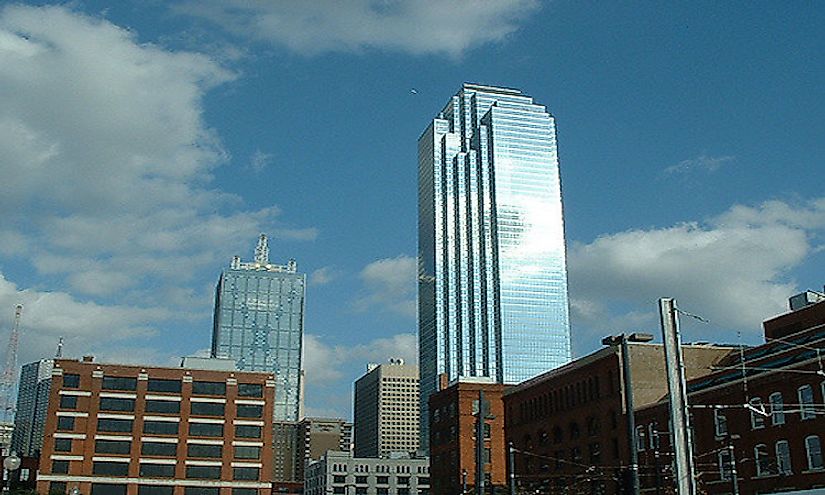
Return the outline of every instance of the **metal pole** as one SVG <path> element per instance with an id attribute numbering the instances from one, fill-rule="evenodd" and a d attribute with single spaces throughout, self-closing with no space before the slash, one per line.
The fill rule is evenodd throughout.
<path id="1" fill-rule="evenodd" d="M 628 337 L 624 334 L 620 336 L 621 340 L 622 365 L 624 389 L 624 400 L 626 412 L 626 418 L 627 436 L 629 444 L 630 459 L 629 474 L 629 491 L 631 495 L 639 495 L 640 488 L 639 483 L 638 449 L 637 449 L 635 429 L 635 421 L 632 380 L 630 374 Z"/>
<path id="2" fill-rule="evenodd" d="M 467 474 L 468 474 L 466 469 L 462 469 L 462 495 L 467 495 Z"/>
<path id="3" fill-rule="evenodd" d="M 736 464 L 735 451 L 734 447 L 731 442 L 728 447 L 729 450 L 731 470 L 732 486 L 733 495 L 739 495 L 739 490 L 737 469 Z"/>
<path id="4" fill-rule="evenodd" d="M 508 446 L 509 450 L 509 480 L 509 495 L 516 495 L 515 476 L 514 451 L 515 450 L 512 442 L 509 442 Z"/>
<path id="5" fill-rule="evenodd" d="M 662 495 L 662 485 L 660 452 L 659 447 L 660 447 L 659 434 L 658 429 L 654 429 L 653 433 L 654 437 L 654 458 L 655 480 L 656 495 Z"/>
<path id="6" fill-rule="evenodd" d="M 676 494 L 681 495 L 693 495 L 697 492 L 692 453 L 692 440 L 691 436 L 684 368 L 675 302 L 672 298 L 659 298 L 660 319 L 663 335 L 663 340 L 667 375 L 671 422 L 672 426 L 671 436 L 674 454 L 674 476 L 676 484 Z"/>

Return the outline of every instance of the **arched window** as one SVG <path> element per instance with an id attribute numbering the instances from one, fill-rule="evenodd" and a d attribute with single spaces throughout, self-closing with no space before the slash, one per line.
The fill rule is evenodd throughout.
<path id="1" fill-rule="evenodd" d="M 773 426 L 786 424 L 785 423 L 784 400 L 781 392 L 774 392 L 769 397 L 771 417 Z"/>
<path id="2" fill-rule="evenodd" d="M 718 437 L 725 436 L 728 432 L 726 418 L 721 409 L 714 409 L 714 415 L 715 435 Z"/>
<path id="3" fill-rule="evenodd" d="M 813 388 L 809 385 L 805 385 L 798 388 L 798 399 L 800 410 L 800 416 L 802 420 L 807 420 L 815 418 L 816 414 L 814 407 Z"/>
<path id="4" fill-rule="evenodd" d="M 718 452 L 718 463 L 719 475 L 721 480 L 730 480 L 732 473 L 731 457 L 731 453 L 729 449 L 724 449 Z"/>
<path id="5" fill-rule="evenodd" d="M 750 410 L 751 420 L 752 429 L 761 429 L 765 427 L 765 419 L 766 415 L 764 407 L 761 398 L 755 397 L 749 401 L 750 406 Z"/>
<path id="6" fill-rule="evenodd" d="M 824 469 L 823 460 L 820 440 L 818 436 L 814 435 L 806 437 L 805 442 L 806 452 L 809 470 L 815 470 Z"/>
<path id="7" fill-rule="evenodd" d="M 654 450 L 658 449 L 660 444 L 659 439 L 657 421 L 652 421 L 648 426 L 648 440 L 650 449 Z"/>
<path id="8" fill-rule="evenodd" d="M 759 444 L 754 447 L 754 458 L 756 469 L 756 476 L 766 476 L 770 474 L 770 468 L 771 464 L 768 449 L 765 444 Z"/>
<path id="9" fill-rule="evenodd" d="M 778 440 L 775 445 L 776 458 L 777 470 L 779 474 L 791 474 L 792 472 L 791 460 L 789 444 L 786 440 Z"/>
<path id="10" fill-rule="evenodd" d="M 636 427 L 636 442 L 637 450 L 641 452 L 645 450 L 646 446 L 646 438 L 645 427 L 642 425 Z"/>

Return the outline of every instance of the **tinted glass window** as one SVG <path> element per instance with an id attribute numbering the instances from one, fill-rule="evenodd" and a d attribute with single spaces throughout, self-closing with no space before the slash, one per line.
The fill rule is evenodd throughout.
<path id="1" fill-rule="evenodd" d="M 173 495 L 174 491 L 174 486 L 162 486 L 142 485 L 138 485 L 138 495 Z"/>
<path id="2" fill-rule="evenodd" d="M 232 495 L 257 495 L 257 489 L 251 488 L 233 488 L 232 491 Z"/>
<path id="3" fill-rule="evenodd" d="M 179 431 L 179 423 L 175 422 L 159 421 L 153 421 L 149 420 L 144 422 L 143 427 L 143 433 L 149 434 L 166 435 L 177 435 Z"/>
<path id="4" fill-rule="evenodd" d="M 233 480 L 259 480 L 259 469 L 250 467 L 234 467 L 233 470 Z"/>
<path id="5" fill-rule="evenodd" d="M 263 384 L 238 383 L 238 396 L 243 397 L 263 397 Z"/>
<path id="6" fill-rule="evenodd" d="M 67 474 L 69 469 L 69 461 L 61 460 L 53 460 L 52 463 L 52 474 Z"/>
<path id="7" fill-rule="evenodd" d="M 151 400 L 147 400 L 145 406 L 145 411 L 149 413 L 161 413 L 176 414 L 180 412 L 180 402 L 176 401 L 167 401 Z"/>
<path id="8" fill-rule="evenodd" d="M 175 465 L 171 464 L 160 464 L 140 463 L 140 477 L 165 478 L 173 478 L 175 475 Z"/>
<path id="9" fill-rule="evenodd" d="M 243 418 L 259 418 L 263 416 L 263 406 L 259 405 L 255 405 L 239 404 L 237 407 L 237 416 Z"/>
<path id="10" fill-rule="evenodd" d="M 129 463 L 125 462 L 117 462 L 95 461 L 93 464 L 93 474 L 115 476 L 128 476 L 128 471 Z"/>
<path id="11" fill-rule="evenodd" d="M 225 404 L 221 403 L 201 402 L 191 402 L 191 415 L 212 416 L 224 416 Z"/>
<path id="12" fill-rule="evenodd" d="M 193 394 L 204 395 L 226 395 L 226 382 L 211 382 L 193 381 Z"/>
<path id="13" fill-rule="evenodd" d="M 258 426 L 248 425 L 235 425 L 235 433 L 236 437 L 245 438 L 260 438 L 262 433 L 262 427 Z"/>
<path id="14" fill-rule="evenodd" d="M 57 452 L 70 452 L 72 448 L 72 439 L 64 438 L 55 438 L 54 450 Z"/>
<path id="15" fill-rule="evenodd" d="M 220 479 L 221 473 L 221 466 L 190 466 L 192 465 L 186 467 L 186 478 L 203 479 Z"/>
<path id="16" fill-rule="evenodd" d="M 62 395 L 60 398 L 60 403 L 59 407 L 62 409 L 76 409 L 77 405 L 78 397 L 74 396 Z"/>
<path id="17" fill-rule="evenodd" d="M 223 437 L 223 424 L 203 423 L 189 423 L 189 435 L 192 436 L 215 437 Z"/>
<path id="18" fill-rule="evenodd" d="M 63 388 L 79 388 L 80 384 L 80 374 L 63 374 Z"/>
<path id="19" fill-rule="evenodd" d="M 220 488 L 202 487 L 185 487 L 184 491 L 184 495 L 220 495 Z"/>
<path id="20" fill-rule="evenodd" d="M 49 486 L 49 493 L 57 495 L 65 495 L 67 487 L 67 482 L 51 482 Z"/>
<path id="21" fill-rule="evenodd" d="M 137 384 L 137 379 L 128 377 L 109 377 L 103 376 L 102 387 L 103 390 L 119 390 L 132 391 L 136 390 Z"/>
<path id="22" fill-rule="evenodd" d="M 91 495 L 126 495 L 126 484 L 114 484 L 92 483 Z"/>
<path id="23" fill-rule="evenodd" d="M 163 456 L 174 457 L 176 456 L 177 444 L 173 443 L 149 442 L 142 442 L 141 455 L 154 456 Z"/>
<path id="24" fill-rule="evenodd" d="M 95 440 L 95 453 L 112 454 L 129 454 L 131 450 L 131 441 L 98 440 Z"/>
<path id="25" fill-rule="evenodd" d="M 74 429 L 75 421 L 75 417 L 62 416 L 58 417 L 57 429 L 60 430 L 69 431 Z"/>
<path id="26" fill-rule="evenodd" d="M 188 457 L 214 458 L 222 458 L 222 445 L 188 444 Z"/>
<path id="27" fill-rule="evenodd" d="M 98 431 L 103 432 L 131 432 L 132 430 L 133 421 L 128 419 L 116 419 L 102 418 L 98 420 Z"/>
<path id="28" fill-rule="evenodd" d="M 129 412 L 134 411 L 135 405 L 135 400 L 133 399 L 102 397 L 100 400 L 100 411 L 125 411 Z"/>
<path id="29" fill-rule="evenodd" d="M 155 379 L 149 378 L 147 385 L 147 391 L 152 392 L 181 393 L 181 380 L 159 379 Z"/>
<path id="30" fill-rule="evenodd" d="M 252 446 L 236 446 L 234 449 L 235 453 L 235 457 L 241 459 L 260 459 L 260 447 Z"/>

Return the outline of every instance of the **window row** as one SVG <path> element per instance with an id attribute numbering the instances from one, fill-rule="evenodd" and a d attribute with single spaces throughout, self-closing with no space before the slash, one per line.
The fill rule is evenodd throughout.
<path id="1" fill-rule="evenodd" d="M 134 377 L 103 376 L 101 389 L 119 391 L 136 391 L 138 379 Z M 182 393 L 182 380 L 149 378 L 147 384 L 147 391 L 161 393 Z M 226 382 L 192 381 L 192 393 L 196 395 L 215 395 L 222 396 L 226 395 Z M 252 383 L 239 383 L 237 387 L 237 395 L 241 397 L 263 397 L 263 385 Z M 63 373 L 62 387 L 68 389 L 78 389 L 80 385 L 80 374 Z"/>
<path id="2" fill-rule="evenodd" d="M 798 413 L 800 420 L 805 421 L 815 419 L 818 414 L 825 414 L 825 407 L 822 403 L 818 404 L 815 401 L 813 386 L 807 384 L 797 388 L 797 404 L 786 404 L 782 392 L 775 392 L 769 395 L 767 408 L 760 397 L 755 397 L 749 400 L 747 407 L 750 413 L 751 429 L 763 429 L 769 420 L 773 426 L 785 425 L 787 413 Z M 728 434 L 727 418 L 722 410 L 714 409 L 714 424 L 716 436 L 724 436 Z M 821 382 L 820 387 L 824 403 L 825 401 L 825 382 Z"/>
<path id="3" fill-rule="evenodd" d="M 97 483 L 92 483 L 91 495 L 126 495 L 127 491 L 127 485 L 123 484 Z M 171 485 L 170 486 L 148 485 L 138 485 L 138 495 L 173 495 L 175 487 Z M 214 487 L 184 487 L 184 495 L 220 495 L 220 488 Z M 66 482 L 50 482 L 49 494 L 61 495 L 65 495 L 67 491 L 68 485 Z M 232 495 L 258 495 L 258 490 L 253 488 L 232 488 Z"/>
<path id="4" fill-rule="evenodd" d="M 176 464 L 158 464 L 141 462 L 139 466 L 139 471 L 138 475 L 142 478 L 175 478 Z M 94 461 L 92 467 L 92 473 L 96 475 L 128 477 L 130 462 Z M 186 465 L 185 470 L 185 477 L 193 479 L 221 479 L 221 466 L 198 466 Z M 233 480 L 260 480 L 260 469 L 256 467 L 233 467 Z M 52 463 L 52 474 L 69 474 L 69 461 L 55 459 Z"/>
<path id="5" fill-rule="evenodd" d="M 136 400 L 128 398 L 101 397 L 99 403 L 99 411 L 128 412 L 135 411 Z M 225 416 L 225 404 L 212 402 L 190 402 L 190 414 L 194 416 Z M 170 414 L 179 414 L 181 409 L 181 403 L 177 401 L 153 400 L 146 400 L 144 408 L 145 413 Z M 242 418 L 263 418 L 263 406 L 255 404 L 236 404 L 236 416 Z M 60 409 L 77 409 L 78 403 L 78 396 L 68 395 L 61 395 L 59 405 Z"/>
<path id="6" fill-rule="evenodd" d="M 132 433 L 134 420 L 128 419 L 99 418 L 97 422 L 97 432 Z M 145 420 L 141 431 L 145 434 L 160 435 L 178 435 L 180 423 L 169 421 L 163 421 Z M 220 423 L 200 423 L 190 422 L 188 426 L 188 436 L 213 437 L 224 437 L 224 425 Z M 261 438 L 263 427 L 255 425 L 234 425 L 235 438 Z M 73 431 L 75 427 L 75 417 L 69 416 L 58 416 L 57 431 Z"/>
<path id="7" fill-rule="evenodd" d="M 115 440 L 103 440 L 97 439 L 95 443 L 95 454 L 115 454 L 130 455 L 132 443 L 130 440 L 125 441 Z M 177 453 L 177 443 L 143 442 L 141 448 L 141 455 L 175 457 Z M 223 445 L 187 444 L 187 453 L 188 457 L 205 458 L 223 458 Z M 261 447 L 255 446 L 234 446 L 234 457 L 240 459 L 260 459 Z M 54 452 L 66 453 L 72 451 L 73 439 L 67 438 L 57 438 L 55 442 Z"/>
<path id="8" fill-rule="evenodd" d="M 756 476 L 788 475 L 793 473 L 790 447 L 787 440 L 780 440 L 775 443 L 772 456 L 767 444 L 759 444 L 754 447 L 753 454 L 753 459 L 756 469 Z M 820 438 L 815 435 L 805 437 L 805 448 L 807 464 L 807 470 L 824 470 L 823 458 Z M 732 463 L 732 453 L 728 448 L 718 452 L 718 464 L 721 480 L 731 480 L 733 468 Z"/>

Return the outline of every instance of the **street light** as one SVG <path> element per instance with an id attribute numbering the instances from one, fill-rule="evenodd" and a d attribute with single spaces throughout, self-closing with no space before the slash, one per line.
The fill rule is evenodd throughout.
<path id="1" fill-rule="evenodd" d="M 11 452 L 3 461 L 4 472 L 4 476 L 3 493 L 7 493 L 10 491 L 10 487 L 13 475 L 13 472 L 19 468 L 21 464 L 21 459 L 17 456 L 15 452 Z"/>
<path id="2" fill-rule="evenodd" d="M 633 400 L 633 393 L 629 355 L 628 342 L 650 342 L 653 338 L 652 334 L 642 333 L 633 333 L 629 335 L 621 334 L 602 338 L 602 345 L 621 345 L 621 361 L 623 378 L 624 402 L 627 419 L 626 423 L 630 457 L 629 485 L 631 494 L 636 495 L 640 494 L 638 450 L 636 442 L 635 423 L 635 416 Z"/>

